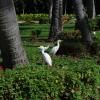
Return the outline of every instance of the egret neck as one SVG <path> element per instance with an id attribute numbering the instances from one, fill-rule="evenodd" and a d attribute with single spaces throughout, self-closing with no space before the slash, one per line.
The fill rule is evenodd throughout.
<path id="1" fill-rule="evenodd" d="M 57 45 L 59 48 L 60 44 L 60 41 L 57 41 Z"/>

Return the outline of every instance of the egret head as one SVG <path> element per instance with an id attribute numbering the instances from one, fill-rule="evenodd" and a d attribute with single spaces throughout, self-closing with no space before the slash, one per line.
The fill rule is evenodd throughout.
<path id="1" fill-rule="evenodd" d="M 41 47 L 38 47 L 41 51 L 44 50 L 44 46 L 39 46 Z"/>
<path id="2" fill-rule="evenodd" d="M 61 43 L 63 41 L 61 40 L 57 40 L 57 43 Z"/>
<path id="3" fill-rule="evenodd" d="M 44 50 L 47 50 L 49 48 L 49 44 L 48 46 L 44 46 Z"/>

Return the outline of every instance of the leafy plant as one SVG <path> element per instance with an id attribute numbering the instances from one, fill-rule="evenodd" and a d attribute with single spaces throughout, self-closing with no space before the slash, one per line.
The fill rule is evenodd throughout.
<path id="1" fill-rule="evenodd" d="M 17 15 L 17 19 L 23 21 L 29 22 L 36 21 L 40 21 L 40 23 L 43 23 L 44 22 L 45 24 L 45 22 L 48 23 L 48 14 L 19 14 L 21 15 Z M 42 21 L 43 21 L 43 22 L 42 22 Z"/>
<path id="2" fill-rule="evenodd" d="M 29 65 L 26 65 L 26 67 L 22 68 L 21 69 L 19 65 L 15 70 L 7 70 L 4 72 L 0 72 L 0 95 L 0 99 L 20 100 L 26 99 L 29 100 L 48 100 L 46 99 L 53 100 L 55 99 L 60 100 L 81 100 L 85 99 L 89 100 L 90 98 L 91 97 L 96 98 L 98 97 L 97 88 L 99 82 L 99 74 L 100 70 L 98 66 L 91 60 L 86 59 L 82 60 L 71 60 L 71 58 L 62 57 L 64 58 L 63 61 L 59 60 L 59 57 L 56 58 L 53 59 L 56 59 L 56 66 L 53 68 L 47 68 L 47 66 L 43 65 L 37 65 L 33 64 Z M 67 62 L 63 64 L 63 63 L 66 59 L 67 61 Z"/>

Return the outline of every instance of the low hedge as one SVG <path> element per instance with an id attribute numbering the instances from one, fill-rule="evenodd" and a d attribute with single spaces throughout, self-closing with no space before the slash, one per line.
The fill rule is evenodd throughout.
<path id="1" fill-rule="evenodd" d="M 35 23 L 35 21 L 40 21 L 40 23 L 48 23 L 49 21 L 49 19 L 48 14 L 19 14 L 21 15 L 17 15 L 17 19 L 20 21 L 33 22 Z"/>
<path id="2" fill-rule="evenodd" d="M 5 72 L 1 71 L 0 72 L 0 100 L 90 100 L 90 98 L 98 98 L 97 85 L 98 87 L 99 79 L 99 74 L 100 70 L 99 68 L 93 61 L 89 60 L 71 60 L 67 59 L 66 62 L 63 62 L 63 66 L 60 65 L 60 61 L 59 64 L 59 66 L 54 66 L 51 68 L 47 68 L 47 66 L 43 65 L 36 65 L 32 64 L 27 66 L 23 68 L 19 68 L 19 67 L 14 70 L 6 70 Z"/>
<path id="3" fill-rule="evenodd" d="M 18 21 L 22 21 L 36 23 L 45 24 L 49 23 L 49 16 L 50 15 L 46 14 L 40 13 L 42 14 L 23 14 L 17 15 L 17 17 Z M 71 22 L 74 22 L 75 18 L 75 15 L 71 14 L 65 14 L 67 15 L 63 15 L 62 18 L 63 24 L 68 22 L 68 21 L 72 19 L 73 21 Z"/>

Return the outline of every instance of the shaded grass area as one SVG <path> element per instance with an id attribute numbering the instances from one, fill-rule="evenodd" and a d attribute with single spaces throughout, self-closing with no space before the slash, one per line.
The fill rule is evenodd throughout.
<path id="1" fill-rule="evenodd" d="M 99 75 L 99 71 L 98 69 L 99 67 L 96 62 L 97 58 L 96 56 L 92 57 L 88 56 L 88 55 L 84 57 L 80 58 L 75 58 L 71 56 L 60 55 L 52 56 L 53 64 L 52 68 L 49 69 L 47 65 L 46 65 L 40 52 L 37 47 L 41 45 L 47 46 L 48 45 L 53 46 L 54 44 L 55 43 L 47 42 L 46 42 L 42 40 L 42 41 L 29 42 L 25 41 L 23 42 L 30 62 L 30 65 L 25 69 L 28 70 L 25 72 L 30 74 L 31 73 L 32 71 L 32 76 L 30 75 L 32 81 L 33 74 L 37 72 L 38 69 L 37 78 L 35 77 L 36 83 L 33 80 L 32 83 L 37 84 L 35 88 L 30 88 L 34 90 L 33 91 L 31 94 L 34 98 L 35 97 L 33 94 L 35 90 L 36 89 L 37 89 L 39 85 L 39 89 L 36 91 L 42 91 L 42 93 L 44 93 L 48 94 L 47 89 L 42 90 L 40 89 L 44 87 L 49 89 L 50 87 L 50 93 L 54 93 L 54 95 L 55 99 L 68 100 L 80 100 L 78 99 L 82 100 L 83 97 L 86 98 L 90 99 L 90 97 L 93 98 L 98 98 L 97 93 L 94 93 L 97 91 L 96 86 L 98 85 L 97 82 L 97 76 Z M 43 96 L 42 95 L 44 94 L 38 94 L 41 92 L 38 92 L 37 97 L 38 98 L 42 97 L 40 100 L 43 100 Z M 56 92 L 58 94 L 56 98 L 55 96 Z M 44 74 L 44 71 L 46 74 L 46 72 L 50 75 Z M 50 73 L 53 73 L 53 74 L 52 77 Z M 52 78 L 55 80 L 51 80 L 51 76 Z M 44 85 L 44 81 L 47 85 Z M 44 100 L 46 100 L 46 97 L 44 97 Z M 47 51 L 48 52 L 49 52 L 51 48 Z M 45 80 L 46 77 L 48 80 Z M 36 82 L 39 81 L 39 84 Z M 30 71 L 30 73 L 28 71 L 29 69 Z M 49 78 L 49 76 L 50 77 L 50 81 Z M 68 96 L 65 95 L 68 94 Z M 53 98 L 49 99 L 52 100 L 52 99 Z M 63 90 L 62 88 L 63 85 Z M 67 98 L 69 99 L 64 99 Z M 47 72 L 51 72 L 49 73 Z M 49 82 L 47 81 L 49 80 Z M 48 87 L 48 83 L 49 85 Z M 57 88 L 56 86 L 57 84 Z M 51 95 L 50 97 L 52 97 Z M 22 71 L 23 73 L 23 70 Z M 29 80 L 29 77 L 28 78 Z"/>
<path id="2" fill-rule="evenodd" d="M 53 44 L 48 42 L 47 37 L 48 39 L 49 29 L 50 25 L 48 24 L 31 24 L 23 25 L 24 24 L 20 25 L 20 31 L 22 40 L 27 44 L 25 44 L 27 48 L 27 45 L 29 47 L 33 47 L 31 48 L 37 47 L 41 45 L 45 45 L 45 46 L 49 44 L 52 48 L 54 46 L 54 42 Z M 68 43 L 65 44 L 69 47 L 67 48 L 72 48 L 71 52 L 73 55 L 74 50 L 73 52 L 74 49 L 72 47 L 75 47 L 75 49 L 77 52 L 77 53 L 81 51 L 82 52 L 84 53 L 83 50 L 82 44 L 80 47 L 80 43 L 76 44 L 78 43 L 75 44 L 75 41 L 77 42 L 76 38 L 75 40 L 76 41 L 69 40 L 71 41 L 68 40 Z M 64 32 L 72 32 L 74 29 L 75 24 L 73 23 L 67 23 L 69 24 L 65 24 L 64 27 Z M 30 41 L 30 37 L 32 36 L 32 31 L 37 31 L 35 30 L 40 30 L 41 32 L 39 36 L 35 41 L 35 39 L 32 41 Z M 98 31 L 97 30 L 96 35 L 93 35 L 92 33 L 93 39 L 94 37 L 94 42 L 98 42 L 99 45 L 100 37 L 100 31 Z M 71 53 L 69 52 L 71 51 L 67 52 L 68 51 L 66 47 L 66 54 Z M 71 46 L 70 45 L 71 43 Z M 73 44 L 75 45 L 72 45 Z"/>
<path id="3" fill-rule="evenodd" d="M 32 31 L 38 30 L 42 30 L 41 31 L 40 37 L 47 37 L 49 33 L 49 31 L 50 25 L 48 24 L 33 24 L 23 25 L 23 24 L 19 26 L 22 38 L 23 37 L 29 37 L 30 36 Z M 74 24 L 65 24 L 64 26 L 64 30 L 65 32 L 69 32 L 73 30 L 74 28 Z"/>
<path id="4" fill-rule="evenodd" d="M 19 25 L 21 36 L 23 40 L 26 38 L 26 40 L 30 38 L 28 37 L 31 37 L 32 33 L 32 31 L 41 31 L 38 38 L 42 39 L 46 39 L 47 38 L 49 34 L 50 24 L 31 24 L 33 23 L 29 24 L 30 23 L 26 24 L 23 24 Z M 63 28 L 64 30 L 64 32 L 71 32 L 75 29 L 74 26 L 75 28 L 75 23 L 67 23 L 69 24 L 64 24 Z M 96 34 L 95 38 L 97 38 L 97 40 L 100 40 L 100 31 L 97 31 Z"/>
<path id="5" fill-rule="evenodd" d="M 48 24 L 29 24 L 23 25 L 24 24 L 20 25 L 20 29 L 21 37 L 24 42 L 24 44 L 26 48 L 30 48 L 29 52 L 32 50 L 30 49 L 36 48 L 41 45 L 47 46 L 49 44 L 52 48 L 54 46 L 54 42 L 53 44 L 48 42 L 47 39 L 49 33 L 49 29 L 50 25 Z M 64 32 L 70 32 L 74 30 L 74 28 L 75 24 L 73 23 L 67 23 L 69 24 L 65 24 L 64 27 Z M 33 40 L 35 41 L 30 41 L 30 36 L 31 38 L 32 31 L 37 31 L 35 30 L 40 30 L 41 32 L 38 38 L 39 39 Z M 94 41 L 99 42 L 100 40 L 100 32 L 98 31 L 97 30 L 95 37 L 93 34 Z M 76 44 L 76 47 L 75 48 L 79 47 L 81 50 L 82 47 L 77 46 L 77 42 Z M 31 55 L 32 52 L 35 52 L 33 51 L 28 55 Z M 71 45 L 69 43 L 71 42 L 68 42 L 68 45 Z M 73 47 L 75 45 L 72 46 L 70 47 Z M 75 44 L 75 40 L 76 41 L 75 39 L 74 44 Z M 38 51 L 37 49 L 36 51 Z M 71 52 L 73 52 L 72 50 Z M 36 52 L 35 54 L 37 54 Z M 30 58 L 32 57 L 28 57 Z"/>

